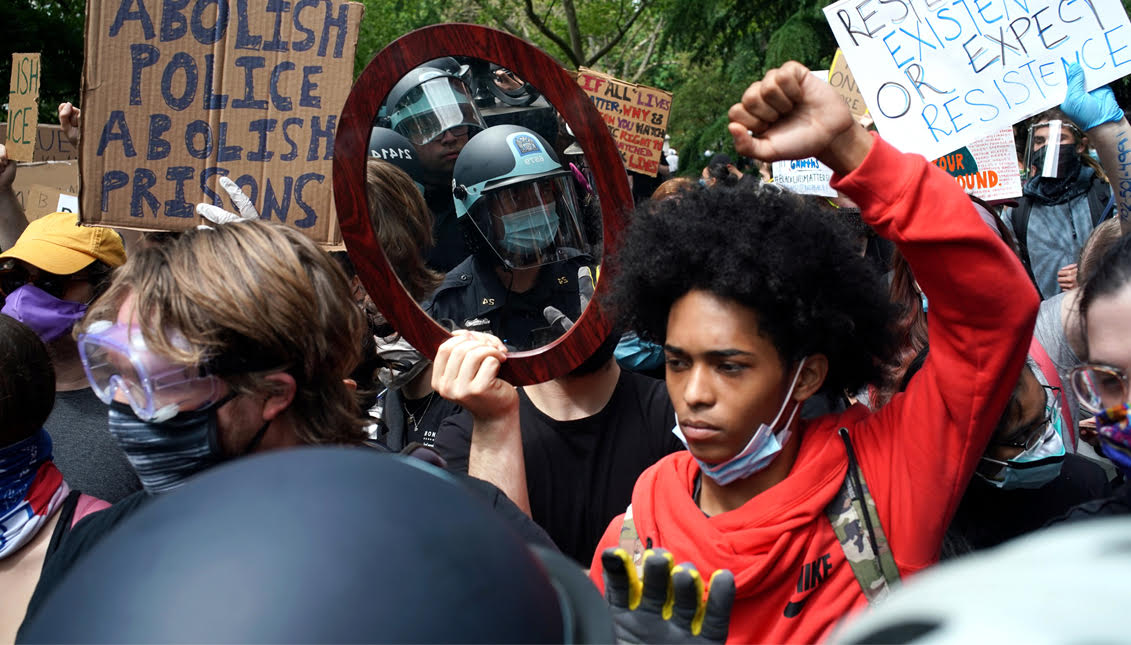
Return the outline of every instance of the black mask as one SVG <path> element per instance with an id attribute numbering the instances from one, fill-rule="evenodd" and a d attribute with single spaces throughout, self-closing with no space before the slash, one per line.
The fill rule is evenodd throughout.
<path id="1" fill-rule="evenodd" d="M 1059 154 L 1056 177 L 1043 177 L 1048 181 L 1063 182 L 1076 179 L 1081 166 L 1081 160 L 1074 143 L 1066 143 L 1059 146 Z M 1030 161 L 1031 167 L 1036 168 L 1035 175 L 1039 177 L 1044 164 L 1048 146 L 1044 146 L 1031 154 Z"/>

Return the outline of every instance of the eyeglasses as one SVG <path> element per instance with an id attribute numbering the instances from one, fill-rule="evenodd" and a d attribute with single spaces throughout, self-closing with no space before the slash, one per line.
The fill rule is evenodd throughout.
<path id="1" fill-rule="evenodd" d="M 437 131 L 439 126 L 429 117 L 409 119 L 401 128 L 406 132 L 406 136 L 414 145 L 423 145 L 444 139 L 447 134 L 457 139 L 467 137 L 471 127 L 467 125 L 461 125 Z"/>
<path id="2" fill-rule="evenodd" d="M 1070 373 L 1070 379 L 1073 390 L 1081 405 L 1090 412 L 1097 414 L 1109 408 L 1121 405 L 1128 401 L 1129 380 L 1126 372 L 1122 368 L 1096 363 L 1091 363 L 1074 368 Z"/>
<path id="3" fill-rule="evenodd" d="M 1060 387 L 1042 386 L 1046 391 L 1046 399 L 1045 414 L 1040 420 L 1022 427 L 1012 432 L 1009 438 L 1002 440 L 995 440 L 990 443 L 995 446 L 1019 448 L 1025 451 L 1030 451 L 1037 447 L 1047 435 L 1049 426 L 1054 424 L 1061 416 L 1057 399 L 1060 394 Z"/>
<path id="4" fill-rule="evenodd" d="M 210 373 L 202 366 L 178 364 L 157 355 L 148 350 L 139 330 L 108 321 L 96 321 L 86 325 L 86 330 L 77 337 L 78 350 L 87 377 L 95 394 L 106 404 L 110 404 L 118 394 L 127 401 L 138 418 L 147 421 L 165 421 L 183 410 L 193 410 L 215 402 L 220 396 L 220 379 Z"/>

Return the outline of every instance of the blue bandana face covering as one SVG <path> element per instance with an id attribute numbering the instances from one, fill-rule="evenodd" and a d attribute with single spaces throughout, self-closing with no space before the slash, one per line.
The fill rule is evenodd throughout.
<path id="1" fill-rule="evenodd" d="M 806 359 L 801 359 L 784 400 L 777 414 L 769 425 L 762 423 L 743 450 L 727 461 L 714 465 L 706 463 L 696 458 L 702 473 L 720 485 L 724 486 L 737 480 L 746 478 L 766 468 L 780 452 L 790 436 L 789 428 L 801 405 L 791 399 Z M 779 435 L 776 427 L 785 410 L 793 402 L 793 408 Z M 675 426 L 672 431 L 684 445 L 688 443 L 679 425 L 677 417 Z"/>
<path id="2" fill-rule="evenodd" d="M 30 437 L 0 449 L 0 518 L 4 517 L 23 501 L 33 482 L 40 465 L 52 457 L 52 442 L 46 430 L 41 429 Z"/>

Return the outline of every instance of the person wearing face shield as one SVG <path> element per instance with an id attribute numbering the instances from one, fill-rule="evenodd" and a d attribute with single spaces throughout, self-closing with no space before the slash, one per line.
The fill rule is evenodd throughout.
<path id="1" fill-rule="evenodd" d="M 1029 125 L 1025 164 L 1028 176 L 1017 206 L 1004 210 L 1003 217 L 1020 245 L 1023 260 L 1031 267 L 1042 299 L 1050 298 L 1061 291 L 1059 274 L 1073 271 L 1082 246 L 1092 230 L 1111 212 L 1111 189 L 1103 172 L 1087 154 L 1083 134 L 1061 110 L 1054 108 L 1034 117 Z"/>
<path id="2" fill-rule="evenodd" d="M 459 328 L 491 332 L 511 348 L 522 350 L 542 346 L 560 335 L 544 312 L 551 306 L 571 321 L 580 317 L 579 274 L 588 274 L 592 263 L 589 246 L 580 226 L 572 171 L 561 164 L 551 146 L 538 134 L 521 126 L 499 125 L 481 132 L 462 150 L 453 172 L 453 198 L 455 210 L 473 254 L 449 272 L 424 308 L 437 320 L 449 319 Z"/>
<path id="3" fill-rule="evenodd" d="M 87 382 L 71 329 L 109 284 L 111 271 L 124 263 L 127 257 L 121 236 L 110 228 L 80 226 L 77 214 L 59 212 L 46 215 L 30 223 L 12 247 L 0 255 L 0 296 L 3 300 L 2 314 L 15 318 L 31 328 L 48 347 L 55 370 L 55 403 L 51 415 L 43 425 L 54 441 L 54 461 L 72 486 L 113 503 L 140 489 L 140 484 L 121 449 L 107 430 L 105 410 Z"/>
<path id="4" fill-rule="evenodd" d="M 426 257 L 430 267 L 445 273 L 462 261 L 468 254 L 451 199 L 452 172 L 458 155 L 471 138 L 487 127 L 475 104 L 472 93 L 459 69 L 452 69 L 452 59 L 440 59 L 417 67 L 404 76 L 391 90 L 383 108 L 389 128 L 409 140 L 415 149 L 419 170 L 412 178 L 424 188 L 424 195 L 433 216 L 433 236 L 435 244 Z"/>

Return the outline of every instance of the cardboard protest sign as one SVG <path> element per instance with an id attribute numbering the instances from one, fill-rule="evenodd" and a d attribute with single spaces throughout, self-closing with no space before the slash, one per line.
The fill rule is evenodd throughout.
<path id="1" fill-rule="evenodd" d="M 1062 102 L 1066 92 L 1066 66 L 1079 62 L 1089 90 L 1131 73 L 1131 26 L 1120 0 L 838 0 L 823 10 L 836 38 L 853 70 L 855 79 L 880 133 L 901 150 L 920 153 L 929 159 L 937 158 L 970 142 Z"/>
<path id="2" fill-rule="evenodd" d="M 9 131 L 6 142 L 7 154 L 10 159 L 21 161 L 33 161 L 38 120 L 38 103 L 40 84 L 40 53 L 12 53 L 12 70 L 8 101 L 8 117 Z"/>
<path id="3" fill-rule="evenodd" d="M 226 193 L 218 188 L 217 176 L 228 175 L 248 194 L 263 219 L 282 222 L 325 244 L 339 239 L 332 199 L 331 160 L 337 119 L 352 84 L 354 53 L 363 6 L 340 0 L 308 0 L 255 2 L 222 0 L 111 0 L 88 3 L 83 86 L 81 218 L 87 223 L 160 230 L 184 230 L 201 223 L 194 204 L 206 201 L 231 210 Z"/>
<path id="4" fill-rule="evenodd" d="M 29 222 L 53 212 L 78 212 L 77 194 L 66 194 L 55 188 L 38 184 L 33 184 L 27 189 L 24 209 L 26 218 Z"/>
<path id="5" fill-rule="evenodd" d="M 49 124 L 39 124 L 37 128 L 33 161 L 78 160 L 78 149 L 63 135 L 61 126 Z M 3 122 L 0 126 L 0 143 L 6 143 L 7 137 L 8 124 Z"/>
<path id="6" fill-rule="evenodd" d="M 580 67 L 577 76 L 577 82 L 589 97 L 608 126 L 628 170 L 655 177 L 658 173 L 671 103 L 672 95 L 661 90 L 625 82 L 611 76 Z"/>
<path id="7" fill-rule="evenodd" d="M 834 56 L 833 61 L 827 76 L 827 81 L 842 97 L 854 116 L 860 117 L 866 114 L 868 110 L 867 105 L 858 87 L 842 50 L 838 48 Z"/>
<path id="8" fill-rule="evenodd" d="M 1022 191 L 1013 130 L 1007 127 L 971 143 L 932 162 L 954 177 L 964 191 L 987 201 L 1005 200 L 1021 196 Z"/>
<path id="9" fill-rule="evenodd" d="M 811 157 L 806 159 L 794 160 L 776 161 L 772 164 L 773 182 L 782 187 L 798 194 L 837 197 L 837 192 L 830 187 L 829 183 L 833 174 L 833 170 Z"/>
<path id="10" fill-rule="evenodd" d="M 31 188 L 36 185 L 49 188 L 61 194 L 79 195 L 79 165 L 77 161 L 70 161 L 60 161 L 21 163 L 18 168 L 13 187 L 17 200 L 28 215 L 29 219 L 33 219 L 28 212 L 28 205 Z"/>

